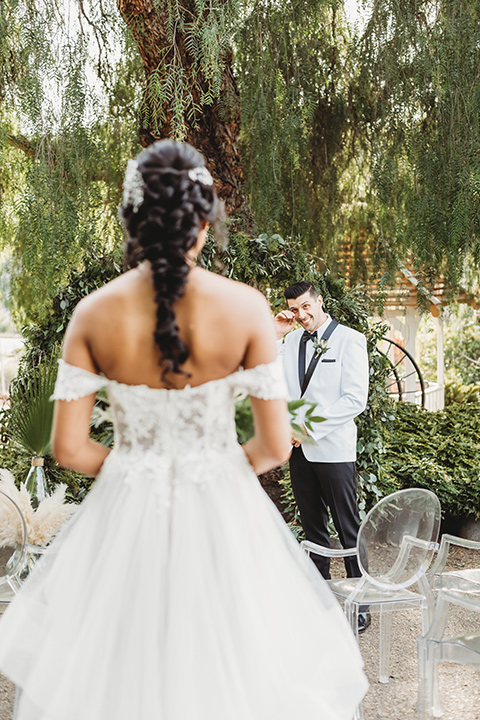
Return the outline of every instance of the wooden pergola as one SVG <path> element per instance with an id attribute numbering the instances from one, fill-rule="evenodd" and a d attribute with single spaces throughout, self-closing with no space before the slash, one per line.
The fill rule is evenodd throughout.
<path id="1" fill-rule="evenodd" d="M 436 358 L 437 382 L 429 386 L 425 392 L 425 405 L 428 409 L 435 410 L 444 408 L 444 333 L 443 312 L 445 307 L 453 302 L 470 304 L 474 309 L 478 307 L 477 298 L 461 288 L 452 296 L 443 278 L 439 278 L 431 288 L 427 291 L 417 278 L 411 264 L 398 263 L 394 285 L 386 287 L 375 281 L 369 279 L 365 284 L 365 289 L 376 305 L 382 307 L 378 317 L 387 322 L 391 329 L 388 337 L 403 346 L 409 355 L 416 360 L 416 338 L 421 316 L 420 308 L 427 306 L 436 332 Z M 417 376 L 413 373 L 406 373 L 404 399 L 415 398 L 416 402 L 421 402 Z M 343 272 L 348 282 L 352 278 L 351 265 L 351 254 L 344 251 L 339 258 L 339 267 Z M 388 352 L 390 348 L 385 344 L 384 352 Z M 367 260 L 366 265 L 368 277 L 369 264 Z"/>

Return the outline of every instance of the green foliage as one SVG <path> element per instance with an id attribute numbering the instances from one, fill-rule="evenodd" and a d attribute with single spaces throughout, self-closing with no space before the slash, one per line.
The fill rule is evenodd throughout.
<path id="1" fill-rule="evenodd" d="M 171 0 L 161 3 L 156 0 L 154 8 L 162 25 L 162 40 L 163 46 L 159 53 L 158 64 L 148 72 L 147 86 L 143 106 L 143 123 L 145 127 L 151 126 L 158 138 L 163 135 L 163 126 L 169 122 L 173 138 L 184 142 L 190 129 L 195 128 L 201 119 L 202 108 L 222 101 L 224 73 L 231 56 L 232 39 L 241 9 L 239 0 L 225 0 L 214 7 L 204 0 L 180 3 L 175 0 Z M 140 27 L 140 22 L 136 23 L 134 18 L 126 16 L 127 23 L 132 26 L 134 35 L 138 37 L 152 29 Z"/>
<path id="2" fill-rule="evenodd" d="M 267 0 L 254 0 L 237 34 L 235 44 L 242 114 L 241 143 L 251 205 L 258 225 L 270 232 L 300 236 L 308 247 L 315 248 L 327 257 L 350 224 L 355 207 L 351 204 L 354 197 L 350 173 L 353 157 L 355 121 L 348 93 L 349 74 L 355 71 L 349 64 L 348 33 L 341 3 L 328 0 L 310 0 L 307 4 L 291 0 L 273 4 Z"/>
<path id="3" fill-rule="evenodd" d="M 53 404 L 50 399 L 53 392 L 57 373 L 57 364 L 55 354 L 43 360 L 37 367 L 35 374 L 28 376 L 23 376 L 12 383 L 10 394 L 10 400 L 11 406 L 9 422 L 9 433 L 12 439 L 25 451 L 36 456 L 45 456 L 51 452 L 50 440 L 53 417 Z"/>
<path id="4" fill-rule="evenodd" d="M 254 434 L 254 429 L 253 416 L 249 397 L 244 397 L 235 405 L 235 421 L 238 441 L 241 445 L 249 440 Z"/>
<path id="5" fill-rule="evenodd" d="M 135 104 L 139 96 L 140 65 L 131 42 L 118 23 L 118 16 L 106 3 L 99 14 L 94 8 L 88 20 L 93 24 L 100 14 L 110 25 L 108 34 L 97 33 L 96 39 L 101 49 L 97 58 L 105 85 L 94 79 L 90 50 L 93 46 L 81 25 L 82 11 L 78 16 L 60 13 L 54 3 L 36 4 L 7 0 L 0 5 L 0 66 L 6 75 L 0 99 L 0 247 L 6 260 L 3 271 L 9 282 L 7 301 L 19 325 L 29 322 L 42 323 L 47 317 L 58 288 L 66 284 L 71 270 L 82 270 L 85 255 L 102 255 L 120 245 L 123 239 L 116 215 L 126 160 L 140 149 L 135 137 L 137 120 Z"/>
<path id="6" fill-rule="evenodd" d="M 480 384 L 474 385 L 466 385 L 455 383 L 447 383 L 445 386 L 445 405 L 460 404 L 468 403 L 480 406 Z"/>
<path id="7" fill-rule="evenodd" d="M 254 238 L 238 233 L 232 237 L 226 252 L 217 252 L 213 242 L 210 238 L 200 258 L 206 268 L 221 266 L 228 276 L 257 287 L 264 292 L 275 311 L 284 307 L 283 289 L 300 278 L 309 280 L 315 284 L 323 296 L 326 309 L 338 320 L 364 333 L 367 337 L 370 368 L 370 386 L 367 408 L 356 420 L 358 428 L 358 460 L 360 500 L 362 512 L 372 506 L 378 498 L 389 492 L 390 486 L 381 471 L 381 455 L 383 451 L 383 436 L 385 427 L 391 424 L 394 418 L 394 405 L 385 388 L 385 381 L 389 368 L 384 356 L 377 351 L 377 343 L 385 333 L 385 325 L 370 323 L 368 298 L 359 290 L 349 290 L 342 280 L 334 278 L 321 259 L 305 251 L 297 239 L 287 239 L 275 234 L 271 236 L 264 234 Z M 241 424 L 245 419 L 243 408 L 237 419 Z M 293 503 L 293 497 L 288 496 L 287 503 Z"/>
<path id="8" fill-rule="evenodd" d="M 26 348 L 19 370 L 19 375 L 26 373 L 30 367 L 35 367 L 38 362 L 38 358 L 42 356 L 59 355 L 59 347 L 68 323 L 75 307 L 81 299 L 117 276 L 121 271 L 123 261 L 121 248 L 117 248 L 110 253 L 100 256 L 94 253 L 85 256 L 82 270 L 71 269 L 66 284 L 58 290 L 52 301 L 50 311 L 41 324 L 32 324 L 25 326 L 22 330 Z"/>
<path id="9" fill-rule="evenodd" d="M 410 403 L 401 403 L 397 405 L 396 419 L 390 428 L 386 428 L 385 439 L 385 452 L 382 458 L 383 473 L 392 490 L 411 487 L 424 487 L 436 493 L 440 500 L 443 514 L 455 517 L 466 516 L 480 517 L 480 415 L 478 403 L 469 402 L 461 404 L 455 403 L 441 411 L 430 412 Z"/>
<path id="10" fill-rule="evenodd" d="M 84 261 L 84 268 L 81 272 L 76 270 L 71 271 L 67 283 L 53 299 L 47 319 L 40 325 L 28 325 L 22 331 L 25 340 L 26 350 L 20 365 L 18 379 L 12 390 L 11 406 L 3 409 L 0 414 L 2 433 L 0 440 L 0 466 L 11 470 L 15 477 L 22 479 L 29 465 L 32 454 L 46 454 L 45 471 L 49 488 L 53 488 L 57 482 L 65 482 L 68 487 L 68 498 L 77 501 L 82 499 L 90 487 L 92 479 L 59 467 L 48 453 L 53 409 L 53 403 L 46 400 L 52 393 L 57 370 L 56 360 L 59 356 L 61 343 L 67 324 L 76 305 L 82 298 L 118 275 L 121 269 L 122 254 L 119 248 L 104 256 L 88 255 Z M 106 397 L 100 394 L 94 410 L 92 436 L 109 446 L 112 441 L 111 423 L 105 415 Z M 19 432 L 26 434 L 27 430 L 24 425 L 31 420 L 32 432 L 40 435 L 39 440 L 35 437 L 18 445 Z M 30 395 L 35 394 L 38 387 L 43 390 L 38 402 L 30 405 Z M 38 452 L 41 443 L 44 449 L 43 453 Z"/>
<path id="11" fill-rule="evenodd" d="M 325 420 L 316 414 L 316 405 L 302 399 L 288 402 L 288 408 L 292 433 L 297 438 L 303 441 L 308 441 L 309 437 L 298 423 L 298 417 L 299 413 L 305 411 L 305 417 L 303 423 L 310 432 L 316 424 Z M 250 399 L 246 396 L 236 404 L 235 417 L 238 441 L 242 444 L 251 438 L 254 433 L 254 427 L 253 416 Z"/>
<path id="12" fill-rule="evenodd" d="M 454 286 L 460 281 L 465 263 L 471 261 L 478 266 L 480 255 L 480 209 L 478 189 L 480 185 L 480 88 L 475 79 L 478 73 L 478 48 L 480 28 L 480 4 L 469 0 L 420 0 L 416 3 L 369 0 L 365 4 L 365 26 L 354 53 L 360 68 L 358 85 L 371 141 L 372 193 L 369 200 L 375 216 L 375 230 L 385 247 L 404 257 L 410 250 L 419 268 L 423 266 L 432 277 L 442 271 Z"/>
<path id="13" fill-rule="evenodd" d="M 359 495 L 359 506 L 361 517 L 381 498 L 393 491 L 391 484 L 383 472 L 384 436 L 395 420 L 397 405 L 391 398 L 386 389 L 386 378 L 389 372 L 389 365 L 384 355 L 377 351 L 377 345 L 385 334 L 386 327 L 380 323 L 372 324 L 367 335 L 367 346 L 369 354 L 369 360 L 370 386 L 366 409 L 356 420 L 358 436 L 357 441 L 357 464 Z"/>
<path id="14" fill-rule="evenodd" d="M 467 384 L 476 384 L 480 383 L 480 325 L 477 319 L 462 323 L 460 327 L 457 325 L 452 328 L 452 332 L 448 332 L 446 336 L 445 349 L 445 363 L 448 377 Z"/>
<path id="15" fill-rule="evenodd" d="M 334 268 L 336 245 L 347 239 L 352 250 L 349 258 L 350 272 L 366 272 L 366 259 L 378 269 L 394 270 L 397 259 L 413 257 L 422 286 L 428 287 L 441 272 L 453 288 L 460 282 L 465 265 L 472 264 L 477 270 L 480 257 L 479 226 L 480 148 L 480 87 L 477 81 L 480 7 L 469 0 L 420 0 L 414 3 L 385 0 L 358 0 L 362 19 L 355 32 L 347 26 L 342 3 L 319 0 L 303 4 L 287 0 L 273 6 L 268 0 L 254 1 L 236 37 L 236 59 L 242 107 L 242 147 L 252 207 L 258 224 L 272 233 L 300 234 L 306 247 L 318 249 Z"/>
<path id="16" fill-rule="evenodd" d="M 420 0 L 416 2 L 362 1 L 362 21 L 355 32 L 349 27 L 342 0 L 284 0 L 273 5 L 269 0 L 225 0 L 214 6 L 204 0 L 137 3 L 135 16 L 121 17 L 113 0 L 79 3 L 78 14 L 61 12 L 55 2 L 29 3 L 24 0 L 5 0 L 0 7 L 0 239 L 10 256 L 5 272 L 12 279 L 10 303 L 20 321 L 44 322 L 57 289 L 65 284 L 71 266 L 81 271 L 84 254 L 103 254 L 122 241 L 115 218 L 125 161 L 139 149 L 136 137 L 140 121 L 143 141 L 152 140 L 147 127 L 161 137 L 169 132 L 178 137 L 215 138 L 215 124 L 226 120 L 234 92 L 225 90 L 225 76 L 232 59 L 240 92 L 242 123 L 241 140 L 247 189 L 257 227 L 282 236 L 294 236 L 302 246 L 321 254 L 334 268 L 337 245 L 349 241 L 352 264 L 365 267 L 366 257 L 377 266 L 395 267 L 396 258 L 412 254 L 426 286 L 442 271 L 455 286 L 467 261 L 477 268 L 480 257 L 479 231 L 480 143 L 480 84 L 476 82 L 480 26 L 479 3 L 468 0 Z M 148 21 L 156 11 L 161 19 L 163 49 L 159 58 L 148 44 Z M 133 39 L 147 41 L 141 59 Z"/>

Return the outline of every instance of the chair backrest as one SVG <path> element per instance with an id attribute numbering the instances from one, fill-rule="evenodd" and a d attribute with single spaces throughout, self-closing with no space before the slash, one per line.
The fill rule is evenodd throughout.
<path id="1" fill-rule="evenodd" d="M 360 568 L 373 584 L 383 587 L 390 585 L 392 589 L 408 587 L 421 577 L 426 571 L 430 564 L 437 545 L 441 516 L 440 502 L 434 493 L 425 489 L 412 488 L 398 491 L 382 499 L 367 515 L 362 523 L 358 534 L 357 549 Z"/>
<path id="2" fill-rule="evenodd" d="M 7 584 L 12 586 L 12 582 L 17 588 L 19 576 L 25 566 L 26 556 L 27 529 L 24 517 L 20 509 L 14 501 L 4 492 L 0 490 L 0 587 Z"/>
<path id="3" fill-rule="evenodd" d="M 446 575 L 450 575 L 461 576 L 468 572 L 470 577 L 480 576 L 480 542 L 459 537 L 444 533 L 441 538 L 439 550 L 435 561 L 428 571 L 427 576 L 432 589 L 437 589 L 446 583 L 443 577 L 446 570 L 447 560 L 451 547 L 463 548 L 464 560 L 467 569 L 459 570 L 450 570 Z"/>

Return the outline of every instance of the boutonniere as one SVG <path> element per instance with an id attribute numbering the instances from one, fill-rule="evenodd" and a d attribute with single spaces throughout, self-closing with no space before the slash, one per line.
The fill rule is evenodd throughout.
<path id="1" fill-rule="evenodd" d="M 314 354 L 315 359 L 320 358 L 324 354 L 330 349 L 327 345 L 327 339 L 323 338 L 317 339 L 319 338 L 313 338 L 313 344 L 315 351 L 315 356 Z"/>

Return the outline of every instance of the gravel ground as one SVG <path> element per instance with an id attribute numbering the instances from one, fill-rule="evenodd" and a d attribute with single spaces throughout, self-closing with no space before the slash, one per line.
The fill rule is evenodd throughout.
<path id="1" fill-rule="evenodd" d="M 0 674 L 0 720 L 10 720 L 13 716 L 13 712 L 15 692 L 15 686 L 6 678 Z"/>
<path id="2" fill-rule="evenodd" d="M 364 701 L 365 720 L 417 720 L 416 707 L 417 683 L 416 638 L 421 634 L 420 611 L 410 610 L 394 613 L 390 679 L 387 685 L 378 683 L 378 657 L 379 619 L 376 613 L 372 613 L 372 625 L 360 638 L 360 646 L 370 687 Z M 480 670 L 449 663 L 440 663 L 439 671 L 441 700 L 443 709 L 443 720 L 480 720 Z M 480 613 L 472 625 L 472 614 L 456 608 L 448 629 L 449 633 L 464 632 L 480 632 Z M 0 674 L 0 720 L 12 720 L 15 689 L 10 681 Z M 468 553 L 460 549 L 454 549 L 451 553 L 447 569 L 471 566 Z M 332 567 L 332 575 L 342 575 L 342 566 L 337 562 Z M 305 717 L 298 720 L 312 720 Z"/>
<path id="3" fill-rule="evenodd" d="M 372 624 L 359 639 L 360 648 L 365 664 L 365 669 L 370 683 L 370 687 L 364 701 L 365 720 L 417 720 L 417 669 L 416 640 L 421 634 L 421 619 L 419 609 L 393 613 L 390 678 L 388 684 L 380 684 L 378 680 L 379 662 L 379 617 L 377 613 L 372 613 Z M 480 720 L 480 670 L 458 664 L 441 662 L 439 666 L 439 688 L 444 720 Z M 460 608 L 452 608 L 447 628 L 448 635 L 480 632 L 480 614 L 471 613 Z M 469 552 L 459 548 L 451 548 L 447 570 L 474 566 Z M 340 574 L 341 567 L 336 566 L 331 572 Z"/>
<path id="4" fill-rule="evenodd" d="M 367 720 L 417 720 L 417 676 L 416 639 L 421 633 L 420 611 L 411 610 L 402 612 L 394 613 L 391 663 L 389 684 L 379 684 L 378 677 L 379 619 L 378 614 L 372 614 L 372 625 L 360 638 L 360 647 L 370 685 L 364 704 L 365 716 Z M 473 668 L 452 663 L 441 662 L 439 666 L 439 687 L 444 720 L 480 720 L 480 671 Z M 472 627 L 472 613 L 468 613 L 459 608 L 455 608 L 448 626 L 448 634 L 472 632 L 480 632 L 480 614 L 474 627 Z"/>

